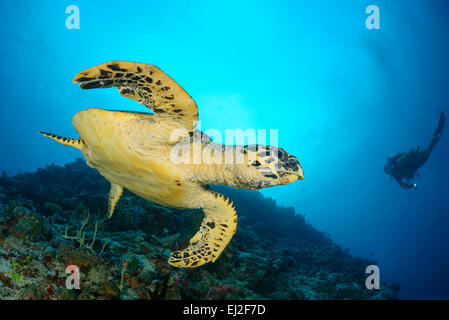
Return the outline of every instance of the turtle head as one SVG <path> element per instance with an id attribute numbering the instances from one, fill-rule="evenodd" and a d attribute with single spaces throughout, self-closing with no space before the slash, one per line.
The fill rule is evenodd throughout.
<path id="1" fill-rule="evenodd" d="M 304 175 L 303 170 L 297 158 L 281 148 L 268 146 L 252 145 L 244 148 L 245 152 L 248 154 L 247 158 L 259 182 L 261 188 L 279 185 L 284 185 L 289 184 L 298 180 L 304 180 Z"/>
<path id="2" fill-rule="evenodd" d="M 278 159 L 277 165 L 278 169 L 277 173 L 280 178 L 281 184 L 288 184 L 293 182 L 297 180 L 304 180 L 304 173 L 299 161 L 296 157 L 291 155 L 283 149 L 277 149 L 285 154 L 283 159 Z"/>
<path id="3" fill-rule="evenodd" d="M 274 166 L 265 159 L 260 159 L 266 162 L 266 166 L 262 166 L 261 173 L 265 170 L 268 170 L 274 174 L 279 180 L 281 185 L 289 184 L 297 180 L 304 180 L 304 173 L 298 159 L 294 156 L 290 154 L 284 149 L 280 148 L 270 147 L 270 158 L 274 160 Z M 269 174 L 268 177 L 272 177 Z"/>

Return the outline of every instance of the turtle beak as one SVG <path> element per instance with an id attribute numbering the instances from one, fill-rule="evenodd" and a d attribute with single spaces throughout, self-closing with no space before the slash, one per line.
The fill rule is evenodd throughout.
<path id="1" fill-rule="evenodd" d="M 298 172 L 295 173 L 298 175 L 298 179 L 300 180 L 304 180 L 304 174 L 303 170 L 301 166 L 299 166 L 299 168 Z"/>
<path id="2" fill-rule="evenodd" d="M 289 184 L 294 182 L 298 180 L 304 180 L 304 176 L 303 169 L 299 166 L 297 171 L 286 171 L 282 177 L 280 178 L 280 182 L 285 185 L 285 184 Z"/>

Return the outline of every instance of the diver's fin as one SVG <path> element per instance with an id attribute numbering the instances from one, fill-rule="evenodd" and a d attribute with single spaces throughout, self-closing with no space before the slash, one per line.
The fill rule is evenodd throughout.
<path id="1" fill-rule="evenodd" d="M 433 135 L 436 138 L 440 138 L 444 128 L 445 124 L 445 116 L 444 112 L 441 112 L 440 115 L 438 126 L 436 130 Z"/>
<path id="2" fill-rule="evenodd" d="M 119 200 L 123 192 L 124 188 L 121 186 L 117 184 L 111 183 L 111 188 L 109 194 L 109 198 L 108 215 L 108 219 L 110 219 L 111 218 L 117 203 Z"/>
<path id="3" fill-rule="evenodd" d="M 73 147 L 78 149 L 81 150 L 84 144 L 80 139 L 75 139 L 63 137 L 49 133 L 45 132 L 37 132 L 40 134 L 46 137 L 48 137 L 58 142 L 59 143 L 64 145 Z"/>
<path id="4" fill-rule="evenodd" d="M 237 225 L 237 215 L 233 203 L 226 197 L 212 191 L 205 191 L 199 194 L 198 198 L 204 205 L 205 218 L 202 222 L 200 229 L 190 241 L 189 246 L 185 249 L 172 252 L 168 262 L 173 266 L 180 267 L 197 267 L 209 262 L 214 262 L 220 255 L 226 247 L 235 233 Z"/>
<path id="5" fill-rule="evenodd" d="M 441 112 L 440 115 L 438 126 L 436 130 L 433 135 L 433 137 L 429 145 L 429 151 L 433 151 L 432 150 L 435 146 L 441 137 L 443 133 L 445 125 L 445 122 L 446 118 L 444 112 Z"/>

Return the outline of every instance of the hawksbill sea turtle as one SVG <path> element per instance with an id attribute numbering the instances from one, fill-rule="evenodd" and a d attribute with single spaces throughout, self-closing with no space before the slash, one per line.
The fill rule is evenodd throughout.
<path id="1" fill-rule="evenodd" d="M 99 171 L 111 184 L 108 213 L 109 219 L 125 188 L 138 196 L 163 206 L 180 209 L 203 209 L 204 217 L 199 231 L 193 236 L 187 248 L 172 252 L 168 262 L 175 267 L 197 267 L 217 259 L 230 241 L 236 231 L 237 217 L 234 205 L 228 198 L 209 189 L 209 185 L 227 185 L 232 187 L 256 190 L 273 186 L 288 184 L 305 177 L 297 158 L 280 148 L 265 145 L 229 146 L 217 144 L 196 128 L 198 117 L 198 111 L 195 101 L 175 81 L 154 65 L 124 61 L 111 61 L 79 72 L 72 81 L 84 89 L 117 87 L 121 95 L 135 100 L 150 109 L 153 113 L 114 111 L 92 108 L 78 112 L 73 118 L 73 124 L 81 139 L 67 138 L 44 132 L 38 132 L 64 145 L 80 149 L 88 165 Z M 174 147 L 186 146 L 190 156 L 195 157 L 195 145 L 210 150 L 221 160 L 240 157 L 243 161 L 184 161 L 173 161 Z"/>

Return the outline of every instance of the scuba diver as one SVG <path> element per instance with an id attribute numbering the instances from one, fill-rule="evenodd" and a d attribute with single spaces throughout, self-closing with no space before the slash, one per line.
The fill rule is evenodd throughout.
<path id="1" fill-rule="evenodd" d="M 419 145 L 416 149 L 406 153 L 398 153 L 397 155 L 387 158 L 387 163 L 384 168 L 384 172 L 394 178 L 401 187 L 405 189 L 416 189 L 418 184 L 409 182 L 413 179 L 415 174 L 417 174 L 417 170 L 426 162 L 430 155 L 430 154 L 442 135 L 445 124 L 445 114 L 441 111 L 438 126 L 427 148 L 420 150 Z"/>

